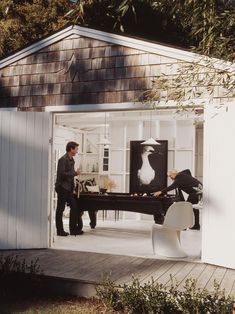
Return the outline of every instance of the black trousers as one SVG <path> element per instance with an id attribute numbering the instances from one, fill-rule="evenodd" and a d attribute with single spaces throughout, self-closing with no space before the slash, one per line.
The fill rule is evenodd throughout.
<path id="1" fill-rule="evenodd" d="M 90 224 L 91 228 L 95 228 L 96 227 L 97 217 L 97 212 L 99 211 L 95 211 L 92 210 L 88 211 L 88 212 L 90 220 Z"/>
<path id="2" fill-rule="evenodd" d="M 57 233 L 60 233 L 64 231 L 63 224 L 63 211 L 64 213 L 66 203 L 68 203 L 70 207 L 69 223 L 69 227 L 70 233 L 74 234 L 81 231 L 83 227 L 82 214 L 82 212 L 78 210 L 77 205 L 76 194 L 75 196 L 72 192 L 68 191 L 61 187 L 57 187 L 56 190 L 58 198 L 57 202 L 56 215 L 56 225 Z"/>
<path id="3" fill-rule="evenodd" d="M 193 204 L 197 204 L 199 201 L 199 195 L 195 193 L 191 193 L 193 194 L 189 194 L 187 200 L 189 202 Z M 194 226 L 197 227 L 201 226 L 200 225 L 199 218 L 199 210 L 194 208 L 193 210 L 194 212 L 195 222 Z"/>

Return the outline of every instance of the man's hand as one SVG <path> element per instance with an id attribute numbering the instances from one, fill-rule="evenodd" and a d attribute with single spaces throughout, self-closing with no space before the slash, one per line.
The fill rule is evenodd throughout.
<path id="1" fill-rule="evenodd" d="M 75 170 L 76 174 L 76 175 L 80 175 L 80 171 L 78 167 L 76 171 Z"/>
<path id="2" fill-rule="evenodd" d="M 156 193 L 155 191 L 153 195 L 158 197 L 158 196 L 162 194 L 162 192 L 161 191 L 157 191 Z"/>

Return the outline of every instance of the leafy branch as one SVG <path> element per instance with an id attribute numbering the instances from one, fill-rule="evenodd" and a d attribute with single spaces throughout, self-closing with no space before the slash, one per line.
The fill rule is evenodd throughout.
<path id="1" fill-rule="evenodd" d="M 144 92 L 140 97 L 143 102 L 151 104 L 155 108 L 162 103 L 166 106 L 170 105 L 173 101 L 177 108 L 177 112 L 188 110 L 194 110 L 207 102 L 211 102 L 218 98 L 220 105 L 222 105 L 224 100 L 235 98 L 235 68 L 232 68 L 230 63 L 222 63 L 213 59 L 203 58 L 196 63 L 178 64 L 175 72 L 169 75 L 162 73 L 158 76 L 154 77 L 152 81 L 152 88 Z"/>

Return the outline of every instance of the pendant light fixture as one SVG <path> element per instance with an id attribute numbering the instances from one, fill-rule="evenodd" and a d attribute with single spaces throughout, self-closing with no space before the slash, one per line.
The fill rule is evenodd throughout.
<path id="1" fill-rule="evenodd" d="M 150 138 L 141 143 L 141 145 L 161 145 L 160 143 L 155 140 L 154 139 L 152 136 L 152 110 L 150 110 Z"/>
<path id="2" fill-rule="evenodd" d="M 107 128 L 106 115 L 106 111 L 105 114 L 105 122 L 104 126 L 105 124 L 105 129 L 103 138 L 96 144 L 101 145 L 107 146 L 112 144 L 111 143 L 108 139 L 107 136 Z"/>

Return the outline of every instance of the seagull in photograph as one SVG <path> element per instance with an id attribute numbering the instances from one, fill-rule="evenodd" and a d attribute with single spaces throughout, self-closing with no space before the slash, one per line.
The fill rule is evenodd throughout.
<path id="1" fill-rule="evenodd" d="M 140 184 L 141 185 L 147 185 L 151 183 L 155 176 L 155 172 L 151 165 L 150 166 L 149 158 L 148 156 L 156 151 L 154 149 L 152 146 L 144 146 L 143 149 L 143 151 L 141 155 L 142 161 L 142 165 L 140 169 L 138 169 L 138 173 L 137 174 Z"/>

